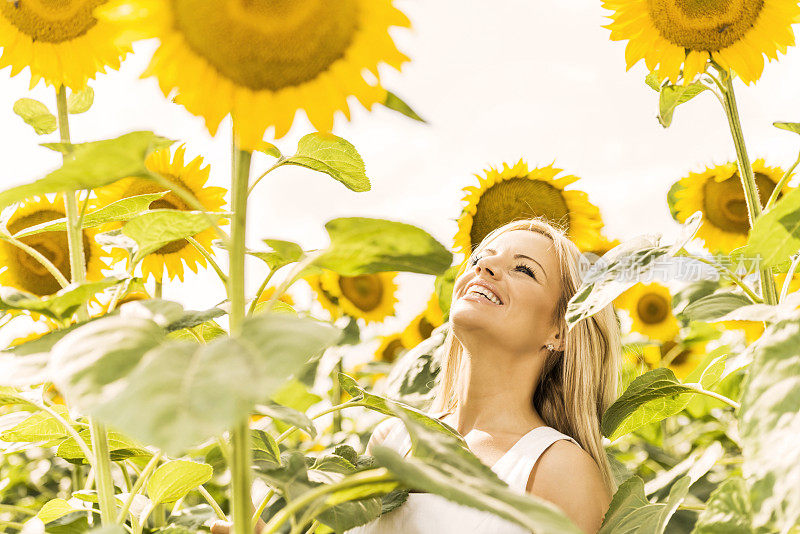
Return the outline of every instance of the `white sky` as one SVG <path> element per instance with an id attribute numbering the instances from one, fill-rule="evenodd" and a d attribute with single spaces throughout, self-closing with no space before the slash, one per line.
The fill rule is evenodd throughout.
<path id="1" fill-rule="evenodd" d="M 471 174 L 524 157 L 532 167 L 551 163 L 582 178 L 576 183 L 601 210 L 610 236 L 625 239 L 647 231 L 674 235 L 678 226 L 671 220 L 665 200 L 669 185 L 689 172 L 734 159 L 735 155 L 724 113 L 713 95 L 705 94 L 678 109 L 671 128 L 664 130 L 655 118 L 658 95 L 643 83 L 646 70 L 642 62 L 626 73 L 623 42 L 610 42 L 605 11 L 593 0 L 517 0 L 401 0 L 394 3 L 411 18 L 414 30 L 392 30 L 397 44 L 413 60 L 399 73 L 387 68 L 382 81 L 431 123 L 426 126 L 379 107 L 371 114 L 359 107 L 349 124 L 340 115 L 333 132 L 351 141 L 363 156 L 372 185 L 370 193 L 354 193 L 328 177 L 298 168 L 283 168 L 260 183 L 251 198 L 247 244 L 257 249 L 263 237 L 293 240 L 310 249 L 327 245 L 324 222 L 339 216 L 382 217 L 418 225 L 451 247 L 464 188 L 477 182 Z M 229 187 L 229 126 L 224 122 L 216 138 L 209 137 L 201 120 L 165 100 L 153 79 L 138 80 L 156 43 L 141 43 L 119 72 L 99 76 L 94 85 L 97 97 L 90 113 L 70 117 L 74 143 L 112 137 L 138 128 L 188 143 L 188 155 L 203 155 L 213 168 L 209 184 Z M 800 138 L 771 126 L 773 121 L 800 121 L 800 101 L 796 98 L 800 68 L 800 55 L 793 47 L 779 62 L 768 64 L 760 81 L 749 88 L 737 81 L 737 95 L 751 158 L 766 157 L 768 165 L 788 166 L 797 156 Z M 37 179 L 58 165 L 60 157 L 36 144 L 56 140 L 57 133 L 39 138 L 10 110 L 15 99 L 34 96 L 54 108 L 54 91 L 41 85 L 29 92 L 27 72 L 10 79 L 6 68 L 0 75 L 0 147 L 3 164 L 0 179 L 3 188 Z M 196 310 L 211 306 L 225 296 L 211 269 L 197 276 L 188 271 L 185 285 L 166 285 L 164 295 Z M 434 277 L 402 273 L 398 316 L 378 328 L 382 334 L 399 329 L 425 305 Z M 312 130 L 305 119 L 296 121 L 290 135 L 276 142 L 284 153 L 293 153 L 298 138 Z M 251 294 L 259 284 L 263 271 L 258 261 L 252 264 L 247 285 Z M 269 157 L 254 158 L 253 175 L 264 169 Z M 294 291 L 303 303 L 305 291 Z"/>

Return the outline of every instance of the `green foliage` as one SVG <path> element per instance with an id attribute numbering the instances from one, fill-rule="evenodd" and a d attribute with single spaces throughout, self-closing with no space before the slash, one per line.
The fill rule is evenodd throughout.
<path id="1" fill-rule="evenodd" d="M 134 457 L 148 457 L 152 455 L 139 444 L 127 437 L 115 431 L 108 432 L 108 444 L 111 461 L 119 461 Z M 71 463 L 80 464 L 88 464 L 87 460 L 81 449 L 75 439 L 70 437 L 59 444 L 55 454 Z M 79 432 L 80 436 L 86 444 L 90 451 L 93 450 L 91 442 L 89 430 L 85 429 Z"/>
<path id="2" fill-rule="evenodd" d="M 427 124 L 427 121 L 422 118 L 404 101 L 398 96 L 391 91 L 387 91 L 386 98 L 383 103 L 383 105 L 390 109 L 398 112 L 417 121 Z"/>
<path id="3" fill-rule="evenodd" d="M 639 477 L 633 476 L 620 486 L 614 497 L 598 534 L 614 534 L 620 532 L 627 532 L 633 534 L 663 534 L 669 520 L 685 497 L 692 480 L 687 476 L 681 478 L 672 485 L 666 503 L 650 503 L 645 496 L 643 482 Z"/>
<path id="4" fill-rule="evenodd" d="M 289 264 L 300 260 L 304 255 L 302 248 L 295 243 L 287 241 L 274 239 L 265 239 L 262 241 L 274 251 L 270 252 L 248 252 L 252 255 L 259 258 L 267 264 L 270 270 L 275 270 Z"/>
<path id="5" fill-rule="evenodd" d="M 737 250 L 737 255 L 746 256 L 760 256 L 761 260 L 759 268 L 778 266 L 787 260 L 800 249 L 800 190 L 795 189 L 778 200 L 769 211 L 760 216 L 755 222 L 750 232 L 746 246 Z"/>
<path id="6" fill-rule="evenodd" d="M 52 295 L 41 297 L 19 290 L 7 287 L 0 287 L 0 310 L 24 310 L 37 313 L 59 321 L 70 318 L 77 310 L 82 303 L 96 294 L 101 292 L 122 282 L 124 278 L 115 276 L 116 277 L 108 277 L 96 282 L 86 282 L 79 284 L 71 284 Z"/>
<path id="7" fill-rule="evenodd" d="M 147 493 L 153 503 L 159 504 L 164 503 L 172 503 L 185 496 L 188 492 L 205 483 L 211 478 L 213 470 L 210 465 L 184 460 L 174 460 L 165 463 L 157 468 L 147 483 Z"/>
<path id="8" fill-rule="evenodd" d="M 0 433 L 0 440 L 8 442 L 28 442 L 58 440 L 62 440 L 68 437 L 67 432 L 62 423 L 60 422 L 49 413 L 42 411 L 33 414 L 10 428 L 5 430 Z M 61 417 L 68 420 L 69 418 L 66 407 L 61 405 L 56 405 L 51 408 L 58 413 Z"/>
<path id="9" fill-rule="evenodd" d="M 23 98 L 16 101 L 13 107 L 14 113 L 21 117 L 25 123 L 32 127 L 37 135 L 44 135 L 54 132 L 57 128 L 57 119 L 48 109 L 46 105 L 34 99 L 28 98 Z"/>
<path id="10" fill-rule="evenodd" d="M 67 110 L 69 114 L 79 114 L 84 113 L 90 109 L 94 100 L 94 91 L 88 84 L 84 89 L 77 92 L 71 92 L 67 100 Z"/>
<path id="11" fill-rule="evenodd" d="M 343 138 L 327 133 L 316 132 L 303 136 L 298 143 L 296 154 L 286 159 L 282 164 L 297 165 L 327 174 L 343 184 L 352 191 L 361 192 L 370 191 L 370 182 L 365 173 L 364 162 L 354 146 Z"/>
<path id="12" fill-rule="evenodd" d="M 137 249 L 132 261 L 135 264 L 151 253 L 172 242 L 196 235 L 209 227 L 220 218 L 220 215 L 200 212 L 164 209 L 150 211 L 134 217 L 123 226 L 122 233 L 136 242 Z"/>
<path id="13" fill-rule="evenodd" d="M 728 289 L 721 289 L 720 291 L 700 298 L 687 305 L 679 315 L 679 317 L 687 321 L 715 321 L 736 309 L 753 303 L 749 297 L 738 292 L 734 292 Z"/>

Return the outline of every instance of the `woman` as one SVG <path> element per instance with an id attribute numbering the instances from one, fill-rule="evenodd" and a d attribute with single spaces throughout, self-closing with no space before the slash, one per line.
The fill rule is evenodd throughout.
<path id="1" fill-rule="evenodd" d="M 446 338 L 439 389 L 431 412 L 459 431 L 473 453 L 516 492 L 532 494 L 552 502 L 587 533 L 597 533 L 616 487 L 600 434 L 601 413 L 615 400 L 621 348 L 618 322 L 611 304 L 568 332 L 564 318 L 568 302 L 580 284 L 578 248 L 559 230 L 539 218 L 512 222 L 485 236 L 455 281 L 450 312 L 451 329 Z M 521 528 L 489 513 L 462 506 L 433 494 L 411 493 L 406 503 L 366 525 L 350 530 L 347 534 L 525 532 Z M 399 420 L 393 417 L 376 426 L 366 451 L 381 443 L 407 455 L 411 446 L 408 434 Z"/>

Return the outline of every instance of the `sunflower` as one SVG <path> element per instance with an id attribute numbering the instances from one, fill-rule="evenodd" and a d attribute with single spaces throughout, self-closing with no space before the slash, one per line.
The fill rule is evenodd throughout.
<path id="1" fill-rule="evenodd" d="M 131 51 L 130 42 L 117 32 L 114 24 L 96 19 L 92 11 L 98 6 L 104 4 L 105 0 L 19 0 L 0 2 L 0 68 L 11 67 L 11 76 L 18 74 L 27 66 L 31 72 L 30 88 L 34 87 L 41 79 L 57 88 L 63 85 L 73 90 L 83 89 L 89 79 L 93 79 L 97 72 L 105 72 L 106 66 L 117 70 L 123 57 Z"/>
<path id="2" fill-rule="evenodd" d="M 261 294 L 257 302 L 268 302 L 271 297 L 275 293 L 276 289 L 275 287 L 267 287 Z M 290 306 L 294 306 L 294 300 L 292 296 L 288 293 L 284 292 L 277 300 L 284 302 Z"/>
<path id="3" fill-rule="evenodd" d="M 7 241 L 0 241 L 0 264 L 7 269 L 0 274 L 0 284 L 12 287 L 40 296 L 50 295 L 60 290 L 61 286 L 53 275 L 40 263 L 26 252 Z M 32 226 L 65 217 L 64 197 L 59 193 L 52 202 L 44 196 L 22 203 L 10 217 L 6 225 L 8 230 L 12 235 Z M 66 231 L 47 231 L 19 238 L 20 241 L 38 251 L 54 265 L 67 280 L 71 280 L 68 240 Z M 83 229 L 82 235 L 87 281 L 95 281 L 103 278 L 102 270 L 109 268 L 104 259 L 104 252 L 95 240 L 96 229 Z"/>
<path id="4" fill-rule="evenodd" d="M 777 52 L 785 53 L 788 46 L 794 45 L 794 35 L 791 25 L 800 13 L 797 0 L 743 0 L 736 2 L 681 0 L 603 0 L 603 7 L 613 12 L 609 17 L 613 22 L 605 26 L 611 30 L 610 40 L 628 40 L 625 53 L 627 70 L 643 58 L 649 70 L 656 71 L 660 80 L 668 79 L 676 84 L 682 67 L 684 83 L 688 83 L 705 70 L 708 61 L 713 60 L 723 68 L 735 71 L 745 83 L 755 82 L 761 75 L 764 63 L 763 54 L 770 59 L 777 59 Z"/>
<path id="5" fill-rule="evenodd" d="M 663 341 L 671 340 L 678 333 L 679 325 L 671 307 L 672 297 L 668 288 L 657 282 L 646 284 L 639 282 L 614 300 L 615 306 L 628 311 L 633 321 L 632 330 L 642 333 L 652 339 Z"/>
<path id="6" fill-rule="evenodd" d="M 391 363 L 395 361 L 406 348 L 402 341 L 400 332 L 385 336 L 379 336 L 380 344 L 375 353 L 374 360 Z"/>
<path id="7" fill-rule="evenodd" d="M 200 156 L 184 164 L 185 146 L 179 146 L 170 162 L 171 153 L 169 149 L 161 149 L 150 154 L 145 161 L 146 167 L 152 172 L 158 173 L 173 184 L 178 184 L 191 191 L 207 211 L 213 212 L 221 210 L 225 203 L 224 196 L 226 192 L 225 188 L 210 186 L 204 187 L 210 172 L 209 166 L 202 167 L 203 160 Z M 146 282 L 151 274 L 159 283 L 163 280 L 164 266 L 170 279 L 177 276 L 182 283 L 184 274 L 183 261 L 188 268 L 197 274 L 197 264 L 207 266 L 205 257 L 186 240 L 176 240 L 160 248 L 142 260 L 142 277 Z M 98 203 L 103 206 L 127 197 L 164 191 L 163 187 L 150 179 L 138 177 L 129 177 L 95 190 Z M 187 211 L 194 210 L 172 191 L 150 204 L 150 209 L 173 209 Z M 193 236 L 209 253 L 213 253 L 211 243 L 217 235 L 212 227 Z M 119 248 L 112 250 L 112 256 L 118 261 L 126 258 L 126 252 Z M 107 230 L 120 227 L 123 223 L 110 223 L 103 228 Z"/>
<path id="8" fill-rule="evenodd" d="M 748 345 L 760 337 L 765 330 L 764 323 L 759 321 L 733 320 L 726 321 L 720 321 L 712 323 L 723 327 L 729 330 L 738 330 L 743 332 L 746 345 Z"/>
<path id="9" fill-rule="evenodd" d="M 662 366 L 662 360 L 669 358 L 667 368 L 671 369 L 679 380 L 684 380 L 695 368 L 704 359 L 706 343 L 695 343 L 687 346 L 680 343 L 680 345 L 673 340 L 667 340 L 658 345 L 646 345 L 642 349 L 645 362 L 652 368 Z"/>
<path id="10" fill-rule="evenodd" d="M 156 76 L 165 96 L 177 89 L 175 100 L 193 114 L 203 117 L 212 136 L 224 117 L 232 113 L 242 148 L 255 149 L 269 127 L 274 126 L 276 138 L 282 137 L 289 131 L 297 111 L 303 109 L 317 131 L 331 131 L 334 113 L 339 111 L 350 117 L 347 97 L 354 96 L 368 109 L 386 99 L 386 90 L 381 87 L 378 65 L 384 63 L 398 70 L 409 59 L 397 49 L 387 29 L 392 26 L 411 27 L 408 18 L 388 0 L 280 0 L 247 2 L 184 0 L 169 2 L 133 0 L 134 9 L 113 9 L 114 5 L 129 0 L 116 0 L 103 16 L 122 23 L 133 23 L 141 29 L 141 37 L 160 37 L 161 43 L 143 76 Z"/>
<path id="11" fill-rule="evenodd" d="M 384 272 L 351 276 L 342 276 L 332 271 L 326 271 L 321 275 L 320 283 L 327 292 L 337 298 L 338 305 L 345 314 L 355 318 L 363 318 L 366 323 L 382 321 L 395 313 L 394 305 L 398 300 L 396 296 L 397 285 L 394 281 L 397 272 Z"/>
<path id="12" fill-rule="evenodd" d="M 341 308 L 339 305 L 339 299 L 334 295 L 328 292 L 323 286 L 321 282 L 321 275 L 310 275 L 303 278 L 306 281 L 317 296 L 317 299 L 324 309 L 328 311 L 331 317 L 334 321 L 341 317 L 343 313 Z"/>
<path id="13" fill-rule="evenodd" d="M 272 306 L 272 311 L 277 312 L 285 312 L 296 313 L 294 307 L 295 302 L 292 296 L 288 293 L 284 292 Z M 274 287 L 267 287 L 261 294 L 257 302 L 256 313 L 262 312 L 262 309 L 266 309 L 266 305 L 277 289 Z"/>
<path id="14" fill-rule="evenodd" d="M 585 191 L 563 189 L 579 179 L 575 176 L 567 175 L 556 177 L 562 170 L 551 165 L 530 170 L 525 161 L 521 160 L 511 168 L 504 162 L 502 171 L 492 168 L 485 171 L 485 176 L 475 175 L 479 182 L 478 186 L 469 186 L 463 189 L 467 193 L 462 200 L 467 203 L 457 221 L 458 231 L 455 237 L 455 248 L 467 257 L 486 235 L 495 229 L 514 220 L 536 216 L 543 216 L 550 222 L 564 227 L 571 240 L 582 250 L 590 250 L 597 246 L 600 236 L 600 230 L 603 224 L 598 208 L 589 202 Z"/>
<path id="15" fill-rule="evenodd" d="M 610 239 L 601 233 L 601 234 L 593 249 L 585 251 L 590 260 L 595 260 L 600 257 L 601 257 L 610 250 L 622 242 L 618 239 Z M 595 256 L 590 256 L 591 253 Z"/>
<path id="16" fill-rule="evenodd" d="M 722 252 L 726 254 L 732 250 L 746 244 L 750 227 L 748 219 L 746 202 L 736 163 L 731 162 L 709 168 L 700 173 L 691 173 L 679 181 L 682 187 L 675 192 L 675 207 L 677 221 L 683 223 L 693 213 L 698 210 L 703 211 L 703 221 L 696 235 L 703 240 L 710 252 Z M 775 167 L 767 167 L 763 159 L 757 159 L 752 166 L 761 204 L 765 204 L 771 193 L 784 173 L 782 169 Z M 793 189 L 786 185 L 779 194 L 778 199 Z"/>

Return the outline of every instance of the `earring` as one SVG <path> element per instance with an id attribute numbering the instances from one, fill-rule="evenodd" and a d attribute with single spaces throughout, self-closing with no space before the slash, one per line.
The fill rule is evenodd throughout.
<path id="1" fill-rule="evenodd" d="M 546 347 L 550 352 L 554 351 L 554 345 L 552 344 L 547 344 Z"/>

